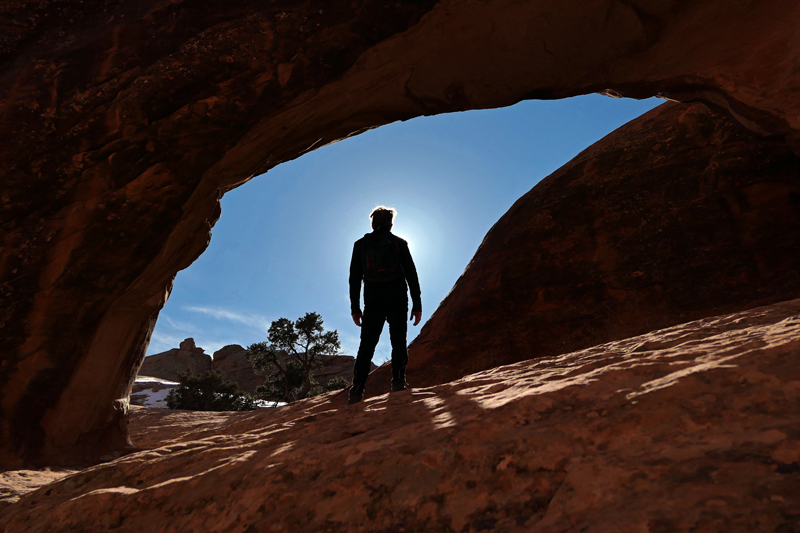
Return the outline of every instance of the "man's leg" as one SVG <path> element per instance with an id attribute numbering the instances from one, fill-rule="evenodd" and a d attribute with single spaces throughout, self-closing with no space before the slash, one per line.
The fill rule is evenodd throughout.
<path id="1" fill-rule="evenodd" d="M 386 316 L 373 306 L 365 305 L 364 313 L 362 317 L 361 338 L 354 367 L 353 390 L 363 391 L 371 366 L 371 362 L 382 331 Z"/>
<path id="2" fill-rule="evenodd" d="M 394 307 L 387 313 L 392 349 L 392 390 L 405 390 L 406 386 L 405 377 L 406 368 L 408 361 L 407 341 L 408 313 L 408 309 L 407 302 Z"/>

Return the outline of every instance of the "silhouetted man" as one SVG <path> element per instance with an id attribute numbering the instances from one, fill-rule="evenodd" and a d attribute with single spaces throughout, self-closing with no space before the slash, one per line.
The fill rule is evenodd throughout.
<path id="1" fill-rule="evenodd" d="M 372 232 L 355 242 L 351 261 L 349 281 L 352 318 L 356 325 L 362 328 L 361 339 L 354 367 L 354 378 L 347 405 L 362 401 L 364 394 L 364 388 L 369 372 L 372 358 L 383 328 L 384 322 L 388 322 L 392 350 L 391 354 L 392 376 L 391 388 L 393 392 L 407 389 L 405 372 L 408 359 L 406 339 L 407 332 L 408 292 L 410 288 L 412 304 L 410 320 L 414 319 L 414 326 L 418 325 L 422 317 L 420 288 L 416 269 L 406 241 L 392 234 L 393 219 L 396 214 L 396 209 L 378 206 L 370 214 Z M 360 297 L 362 281 L 364 286 L 364 313 L 360 307 Z"/>

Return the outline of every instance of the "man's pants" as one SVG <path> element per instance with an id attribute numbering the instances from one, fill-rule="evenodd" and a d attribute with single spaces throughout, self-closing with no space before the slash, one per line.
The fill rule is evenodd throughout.
<path id="1" fill-rule="evenodd" d="M 354 368 L 354 387 L 363 386 L 367 380 L 371 365 L 371 361 L 385 322 L 389 322 L 389 330 L 392 349 L 391 358 L 393 379 L 404 379 L 408 356 L 406 340 L 407 338 L 408 302 L 365 302 L 365 308 L 362 318 L 361 339 Z"/>

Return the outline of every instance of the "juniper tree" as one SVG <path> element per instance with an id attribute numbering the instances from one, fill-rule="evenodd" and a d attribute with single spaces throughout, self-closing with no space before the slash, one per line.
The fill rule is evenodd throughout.
<path id="1" fill-rule="evenodd" d="M 268 341 L 251 344 L 247 349 L 247 356 L 257 374 L 266 374 L 265 383 L 256 390 L 257 394 L 264 399 L 289 402 L 315 395 L 323 392 L 323 388 L 314 380 L 313 372 L 322 366 L 321 355 L 337 355 L 340 349 L 340 344 L 337 330 L 325 331 L 320 314 L 311 312 L 293 322 L 285 318 L 280 318 L 272 322 L 268 331 Z"/>

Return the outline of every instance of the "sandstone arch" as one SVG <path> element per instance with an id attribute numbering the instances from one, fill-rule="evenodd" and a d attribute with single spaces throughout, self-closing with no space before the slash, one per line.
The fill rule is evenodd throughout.
<path id="1" fill-rule="evenodd" d="M 0 437 L 3 462 L 30 461 L 64 462 L 93 459 L 126 446 L 125 401 L 154 323 L 177 271 L 189 265 L 205 248 L 221 194 L 272 167 L 319 146 L 381 124 L 427 114 L 508 105 L 525 98 L 556 98 L 599 91 L 634 97 L 660 95 L 683 101 L 702 100 L 724 109 L 758 135 L 784 136 L 797 152 L 800 124 L 796 49 L 799 6 L 791 0 L 757 3 L 733 0 L 698 2 L 661 0 L 521 1 L 422 0 L 387 3 L 367 1 L 319 3 L 222 1 L 214 2 L 149 0 L 128 4 L 113 0 L 87 0 L 80 4 L 5 2 L 0 7 L 0 162 L 3 241 L 0 260 L 2 362 L 0 366 Z"/>

